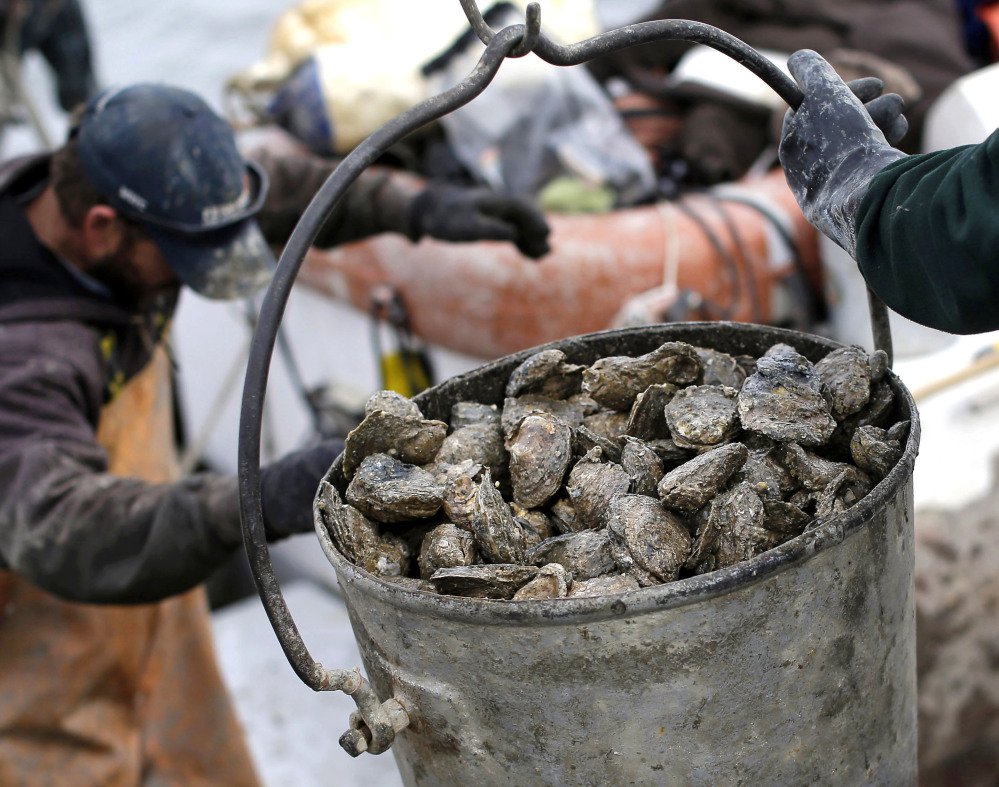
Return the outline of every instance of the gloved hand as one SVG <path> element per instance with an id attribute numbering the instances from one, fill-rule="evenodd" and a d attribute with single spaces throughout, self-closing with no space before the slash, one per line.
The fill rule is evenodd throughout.
<path id="1" fill-rule="evenodd" d="M 892 94 L 870 99 L 866 105 L 862 101 L 873 92 L 874 83 L 862 79 L 860 99 L 822 57 L 812 50 L 799 50 L 788 59 L 788 68 L 805 95 L 799 110 L 785 114 L 779 153 L 786 178 L 807 220 L 855 257 L 856 234 L 855 225 L 856 212 L 874 176 L 889 164 L 906 156 L 891 146 L 882 128 L 896 141 L 904 130 L 900 99 Z"/>
<path id="2" fill-rule="evenodd" d="M 549 227 L 542 212 L 528 199 L 498 193 L 485 188 L 467 188 L 450 185 L 430 183 L 413 201 L 411 216 L 415 239 L 425 235 L 448 241 L 499 240 L 513 242 L 525 257 L 540 258 L 550 251 L 548 243 Z"/>
<path id="3" fill-rule="evenodd" d="M 320 481 L 344 447 L 343 440 L 328 440 L 313 447 L 293 452 L 263 468 L 261 472 L 261 492 L 264 523 L 268 540 L 274 540 L 298 533 L 311 532 L 313 528 L 312 503 Z"/>

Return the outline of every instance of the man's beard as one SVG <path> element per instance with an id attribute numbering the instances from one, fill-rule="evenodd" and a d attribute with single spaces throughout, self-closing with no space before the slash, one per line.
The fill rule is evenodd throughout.
<path id="1" fill-rule="evenodd" d="M 99 260 L 88 269 L 87 273 L 100 282 L 110 290 L 115 301 L 124 308 L 133 312 L 145 312 L 157 307 L 166 296 L 174 297 L 179 289 L 179 284 L 164 288 L 151 289 L 141 278 L 132 260 L 133 243 L 127 241 L 115 252 Z"/>

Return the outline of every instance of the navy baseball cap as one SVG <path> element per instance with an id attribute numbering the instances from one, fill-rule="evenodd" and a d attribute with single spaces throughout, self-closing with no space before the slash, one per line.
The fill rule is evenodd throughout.
<path id="1" fill-rule="evenodd" d="M 156 84 L 140 84 L 102 92 L 89 102 L 79 123 L 73 130 L 83 171 L 102 198 L 122 215 L 141 224 L 182 282 L 208 298 L 227 299 L 252 294 L 268 283 L 275 266 L 275 259 L 254 218 L 264 201 L 268 184 L 265 172 L 255 163 L 244 160 L 238 151 L 231 127 L 200 98 L 187 90 Z"/>

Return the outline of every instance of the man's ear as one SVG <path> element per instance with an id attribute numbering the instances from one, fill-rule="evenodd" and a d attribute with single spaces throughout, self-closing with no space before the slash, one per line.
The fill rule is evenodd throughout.
<path id="1" fill-rule="evenodd" d="M 118 250 L 123 240 L 124 230 L 118 215 L 114 208 L 105 204 L 97 204 L 89 208 L 84 216 L 80 226 L 80 231 L 83 250 L 88 261 L 94 261 L 104 259 Z"/>

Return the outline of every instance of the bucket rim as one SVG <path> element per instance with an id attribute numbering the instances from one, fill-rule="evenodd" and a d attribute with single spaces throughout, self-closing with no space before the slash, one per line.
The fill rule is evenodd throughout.
<path id="1" fill-rule="evenodd" d="M 722 569 L 646 588 L 601 596 L 519 601 L 469 598 L 408 589 L 372 574 L 349 562 L 334 545 L 318 512 L 313 519 L 322 549 L 335 570 L 339 584 L 355 585 L 366 595 L 375 594 L 401 610 L 481 624 L 572 624 L 598 621 L 624 615 L 633 616 L 700 603 L 752 585 L 791 568 L 836 545 L 864 528 L 876 512 L 904 491 L 912 476 L 920 438 L 920 422 L 914 399 L 900 378 L 890 368 L 885 375 L 910 423 L 903 455 L 886 476 L 858 503 L 815 528 L 753 558 Z M 697 332 L 718 335 L 719 330 L 740 333 L 765 333 L 798 349 L 800 340 L 825 349 L 824 354 L 848 345 L 814 334 L 752 323 L 711 322 L 683 322 L 633 328 L 613 329 L 574 336 L 514 353 L 442 382 L 413 398 L 419 404 L 444 386 L 514 365 L 544 349 L 563 349 L 571 343 L 630 338 L 637 334 Z M 324 478 L 327 482 L 343 461 L 340 455 Z M 693 343 L 689 339 L 665 339 Z"/>

